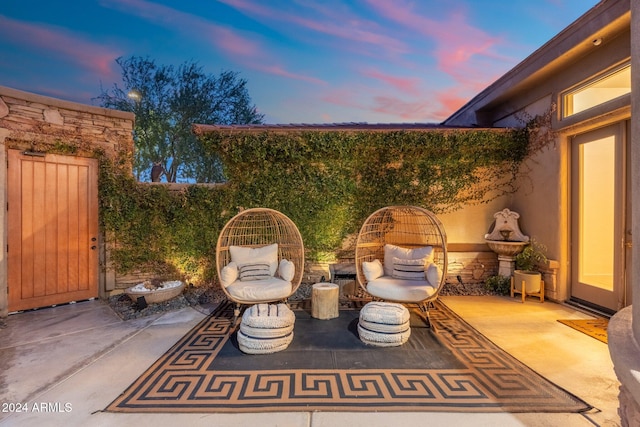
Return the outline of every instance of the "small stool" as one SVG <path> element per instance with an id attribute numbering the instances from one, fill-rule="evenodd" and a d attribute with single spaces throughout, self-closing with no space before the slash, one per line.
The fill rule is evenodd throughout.
<path id="1" fill-rule="evenodd" d="M 239 330 L 237 336 L 240 350 L 248 354 L 268 354 L 277 352 L 286 349 L 293 339 L 293 331 L 295 320 L 295 315 L 286 304 L 257 304 L 248 308 L 243 314 Z"/>
<path id="2" fill-rule="evenodd" d="M 358 327 L 358 331 L 361 341 L 367 344 L 375 346 L 384 347 L 399 346 L 405 343 L 409 338 L 411 333 L 410 324 L 410 315 L 408 309 L 402 305 L 397 303 L 379 302 L 370 302 L 363 307 L 360 312 Z"/>
<path id="3" fill-rule="evenodd" d="M 312 286 L 312 317 L 325 320 L 335 318 L 339 316 L 339 287 L 337 284 L 321 282 L 322 283 L 317 283 Z"/>

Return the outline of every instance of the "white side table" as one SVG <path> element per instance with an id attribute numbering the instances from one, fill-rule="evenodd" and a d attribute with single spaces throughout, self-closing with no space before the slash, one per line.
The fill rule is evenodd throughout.
<path id="1" fill-rule="evenodd" d="M 337 284 L 323 282 L 317 283 L 312 286 L 312 317 L 319 319 L 326 320 L 338 317 L 339 315 L 339 287 Z"/>

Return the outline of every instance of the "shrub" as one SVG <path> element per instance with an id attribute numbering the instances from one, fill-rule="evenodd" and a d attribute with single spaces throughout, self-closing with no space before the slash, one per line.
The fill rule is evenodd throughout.
<path id="1" fill-rule="evenodd" d="M 511 278 L 509 277 L 498 275 L 494 275 L 496 276 L 491 276 L 486 279 L 484 284 L 486 289 L 494 292 L 501 295 L 505 295 L 509 294 L 510 290 L 510 284 Z"/>
<path id="2" fill-rule="evenodd" d="M 546 251 L 547 247 L 532 238 L 528 245 L 524 247 L 523 251 L 515 256 L 515 267 L 517 270 L 532 271 L 539 271 L 539 265 L 547 263 Z"/>

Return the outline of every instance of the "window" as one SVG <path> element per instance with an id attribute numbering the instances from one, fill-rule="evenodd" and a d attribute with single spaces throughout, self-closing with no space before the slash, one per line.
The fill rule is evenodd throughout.
<path id="1" fill-rule="evenodd" d="M 612 72 L 594 79 L 568 92 L 563 95 L 563 118 L 568 117 L 624 95 L 631 92 L 631 71 L 630 64 L 626 64 Z"/>

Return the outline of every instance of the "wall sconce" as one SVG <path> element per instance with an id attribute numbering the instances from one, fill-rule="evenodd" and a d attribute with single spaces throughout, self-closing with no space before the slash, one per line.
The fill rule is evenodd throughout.
<path id="1" fill-rule="evenodd" d="M 28 150 L 21 153 L 24 155 L 34 157 L 45 157 L 47 153 L 43 152 L 31 151 Z"/>

